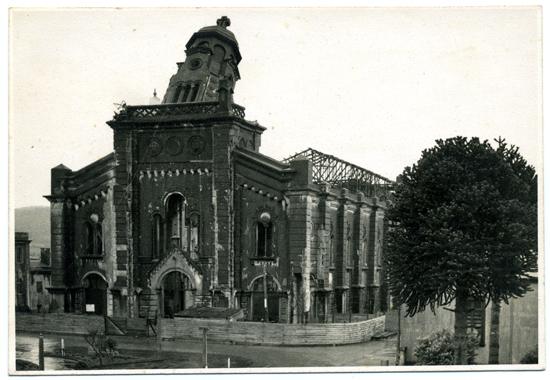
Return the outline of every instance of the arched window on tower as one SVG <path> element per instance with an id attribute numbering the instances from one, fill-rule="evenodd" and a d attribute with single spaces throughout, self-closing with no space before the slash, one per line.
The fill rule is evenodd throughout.
<path id="1" fill-rule="evenodd" d="M 197 98 L 198 92 L 200 88 L 200 83 L 196 83 L 193 87 L 193 89 L 190 100 L 188 101 L 193 102 L 195 102 L 196 98 Z"/>
<path id="2" fill-rule="evenodd" d="M 185 236 L 186 238 L 185 221 L 185 203 L 182 195 L 178 194 L 173 194 L 167 199 L 166 208 L 166 219 L 168 246 L 175 244 L 182 248 L 187 246 Z"/>
<path id="3" fill-rule="evenodd" d="M 164 225 L 164 230 L 162 230 L 162 222 L 159 215 L 154 221 L 161 229 L 159 234 L 157 234 L 159 241 L 165 236 L 166 242 L 166 249 L 174 244 L 190 255 L 192 259 L 198 260 L 200 248 L 200 215 L 197 211 L 188 212 L 186 203 L 184 197 L 180 194 L 175 193 L 169 196 L 166 201 L 166 217 Z"/>
<path id="4" fill-rule="evenodd" d="M 185 86 L 185 90 L 182 98 L 181 101 L 183 103 L 187 102 L 187 99 L 191 90 L 191 85 L 189 84 Z"/>
<path id="5" fill-rule="evenodd" d="M 181 94 L 183 88 L 182 85 L 179 85 L 177 88 L 173 98 L 173 103 L 177 103 Z"/>

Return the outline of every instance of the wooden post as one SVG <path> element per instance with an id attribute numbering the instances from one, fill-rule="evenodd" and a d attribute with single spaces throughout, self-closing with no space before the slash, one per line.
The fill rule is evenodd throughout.
<path id="1" fill-rule="evenodd" d="M 397 361 L 398 361 L 397 365 L 403 365 L 400 363 L 401 349 L 401 305 L 399 305 L 397 310 L 398 322 L 397 342 Z"/>
<path id="2" fill-rule="evenodd" d="M 157 319 L 157 338 L 158 350 L 161 351 L 162 351 L 162 318 L 160 317 L 158 318 Z"/>
<path id="3" fill-rule="evenodd" d="M 203 362 L 204 368 L 208 368 L 207 353 L 207 334 L 208 328 L 204 327 L 200 327 L 201 330 L 203 330 Z"/>
<path id="4" fill-rule="evenodd" d="M 43 335 L 44 334 L 40 333 L 39 338 L 39 370 L 44 371 L 44 348 Z"/>
<path id="5" fill-rule="evenodd" d="M 267 291 L 267 272 L 265 266 L 264 269 L 264 276 L 263 280 L 264 294 L 264 303 L 265 317 L 265 321 L 266 323 L 269 322 L 268 304 Z"/>
<path id="6" fill-rule="evenodd" d="M 352 270 L 350 270 L 349 275 L 349 284 L 348 301 L 349 323 L 353 322 L 352 321 L 352 280 L 353 274 Z"/>

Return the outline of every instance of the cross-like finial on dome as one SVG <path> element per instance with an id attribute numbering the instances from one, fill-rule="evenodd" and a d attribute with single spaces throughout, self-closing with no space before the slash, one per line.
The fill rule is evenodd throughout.
<path id="1" fill-rule="evenodd" d="M 217 20 L 217 26 L 219 26 L 225 28 L 226 28 L 231 25 L 230 19 L 226 16 L 222 16 L 221 18 Z"/>

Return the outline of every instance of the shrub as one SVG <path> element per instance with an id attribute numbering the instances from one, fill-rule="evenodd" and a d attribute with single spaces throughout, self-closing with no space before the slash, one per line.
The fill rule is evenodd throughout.
<path id="1" fill-rule="evenodd" d="M 525 355 L 523 357 L 520 361 L 520 364 L 538 364 L 538 346 L 532 350 L 530 351 Z"/>
<path id="2" fill-rule="evenodd" d="M 446 330 L 437 332 L 433 333 L 423 338 L 420 338 L 414 349 L 414 353 L 418 360 L 416 365 L 454 365 L 454 355 L 453 334 Z M 474 364 L 474 359 L 477 354 L 476 350 L 479 344 L 478 338 L 471 334 L 468 337 L 467 350 L 468 364 Z"/>
<path id="3" fill-rule="evenodd" d="M 117 343 L 114 339 L 106 337 L 104 333 L 98 325 L 95 329 L 90 329 L 84 337 L 85 341 L 88 343 L 95 353 L 99 360 L 101 365 L 103 365 L 103 357 L 107 355 L 111 357 L 111 358 L 116 355 L 116 351 L 115 351 Z"/>

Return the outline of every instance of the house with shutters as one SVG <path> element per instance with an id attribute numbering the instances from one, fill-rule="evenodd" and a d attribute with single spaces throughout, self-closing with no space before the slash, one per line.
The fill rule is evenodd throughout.
<path id="1" fill-rule="evenodd" d="M 236 36 L 229 30 L 230 20 L 223 16 L 216 25 L 203 27 L 193 34 L 185 46 L 185 59 L 179 63 L 162 100 L 154 96 L 148 105 L 123 105 L 108 124 L 113 131 L 113 153 L 79 170 L 60 165 L 51 170 L 51 194 L 46 197 L 51 203 L 51 284 L 46 288 L 60 310 L 77 313 L 93 313 L 116 317 L 137 318 L 170 317 L 192 307 L 209 306 L 244 310 L 246 320 L 288 323 L 331 323 L 343 315 L 381 312 L 389 307 L 382 266 L 386 210 L 391 200 L 394 181 L 335 157 L 310 149 L 281 161 L 263 155 L 260 150 L 262 136 L 266 128 L 245 118 L 245 108 L 233 102 L 233 96 L 240 74 L 238 66 L 242 58 Z"/>

